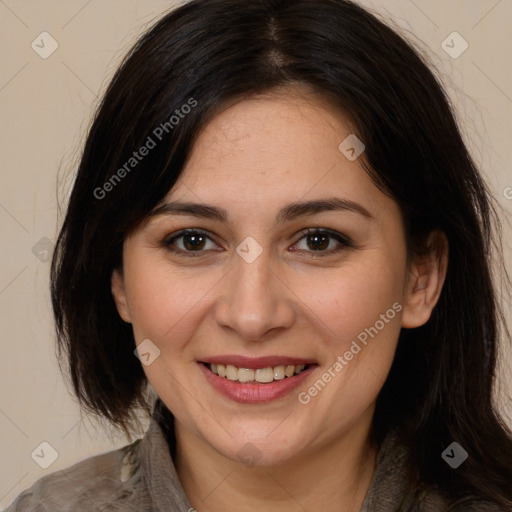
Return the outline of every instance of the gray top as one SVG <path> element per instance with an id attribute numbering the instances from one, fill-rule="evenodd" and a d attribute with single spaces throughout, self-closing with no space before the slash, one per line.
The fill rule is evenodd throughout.
<path id="1" fill-rule="evenodd" d="M 40 479 L 30 488 L 21 493 L 5 512 L 79 511 L 109 512 L 113 511 L 194 512 L 185 494 L 175 468 L 164 428 L 154 413 L 144 437 L 125 447 L 88 458 L 66 469 L 52 473 Z M 407 454 L 406 448 L 398 443 L 395 435 L 389 434 L 379 450 L 376 469 L 362 508 L 360 512 L 439 512 L 448 511 L 447 505 L 437 492 L 431 491 L 424 495 L 420 507 L 409 508 L 406 485 L 408 481 L 405 461 Z M 449 512 L 505 512 L 500 508 L 481 501 L 466 499 L 449 508 Z"/>

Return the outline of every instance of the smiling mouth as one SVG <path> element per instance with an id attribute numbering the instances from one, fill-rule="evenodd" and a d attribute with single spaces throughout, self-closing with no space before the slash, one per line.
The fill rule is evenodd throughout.
<path id="1" fill-rule="evenodd" d="M 247 383 L 251 383 L 268 384 L 277 381 L 291 378 L 298 375 L 312 366 L 316 366 L 316 364 L 280 365 L 273 367 L 267 367 L 255 369 L 241 368 L 231 365 L 201 363 L 213 373 L 218 376 L 225 379 L 242 384 Z"/>

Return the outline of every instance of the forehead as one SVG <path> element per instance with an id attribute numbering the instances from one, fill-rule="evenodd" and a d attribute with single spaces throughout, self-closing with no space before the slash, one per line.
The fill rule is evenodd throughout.
<path id="1" fill-rule="evenodd" d="M 286 89 L 233 102 L 225 107 L 206 125 L 197 138 L 188 161 L 175 188 L 169 193 L 167 199 L 196 194 L 205 199 L 217 197 L 223 193 L 232 194 L 235 189 L 238 197 L 258 197 L 267 201 L 278 195 L 285 195 L 289 201 L 315 192 L 328 192 L 333 189 L 354 193 L 358 189 L 364 193 L 375 187 L 358 159 L 350 160 L 338 146 L 349 137 L 354 137 L 350 128 L 350 124 L 342 114 L 320 98 L 306 90 Z"/>
<path id="2" fill-rule="evenodd" d="M 280 162 L 283 158 L 300 160 L 301 155 L 310 153 L 312 149 L 330 146 L 337 149 L 339 137 L 350 134 L 349 121 L 336 109 L 320 97 L 303 87 L 284 88 L 242 99 L 234 100 L 226 104 L 201 131 L 193 151 L 192 159 L 200 157 L 201 153 L 208 152 L 208 156 L 220 159 L 227 157 L 243 157 L 250 151 L 260 151 L 262 166 L 268 166 L 270 157 L 279 157 Z M 252 161 L 253 167 L 257 169 L 259 161 Z"/>

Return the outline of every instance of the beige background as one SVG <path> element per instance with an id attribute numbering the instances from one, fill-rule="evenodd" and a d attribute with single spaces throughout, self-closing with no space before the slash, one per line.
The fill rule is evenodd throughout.
<path id="1" fill-rule="evenodd" d="M 56 237 L 59 220 L 56 195 L 59 168 L 62 192 L 68 188 L 83 137 L 99 96 L 120 59 L 141 32 L 176 3 L 168 0 L 0 0 L 1 65 L 0 70 L 0 147 L 2 157 L 0 175 L 0 231 L 2 243 L 0 282 L 1 355 L 0 360 L 0 430 L 1 434 L 0 508 L 6 507 L 19 493 L 45 474 L 68 466 L 89 456 L 127 443 L 120 436 L 113 440 L 86 418 L 81 422 L 79 410 L 66 388 L 56 363 L 53 329 L 48 290 L 49 250 Z M 443 79 L 457 107 L 475 158 L 485 171 L 492 189 L 505 210 L 512 211 L 512 100 L 512 68 L 509 63 L 512 46 L 512 0 L 365 0 L 361 2 L 410 33 L 409 37 L 419 45 L 443 74 Z M 31 454 L 45 440 L 59 453 L 51 468 L 43 470 L 32 460 Z M 454 30 L 468 42 L 468 49 L 457 59 L 451 58 L 440 45 Z M 58 42 L 58 49 L 45 60 L 30 45 L 45 30 Z M 502 386 L 510 390 L 504 377 L 512 374 L 510 368 L 502 373 Z M 503 401 L 503 408 L 512 416 L 510 402 Z"/>

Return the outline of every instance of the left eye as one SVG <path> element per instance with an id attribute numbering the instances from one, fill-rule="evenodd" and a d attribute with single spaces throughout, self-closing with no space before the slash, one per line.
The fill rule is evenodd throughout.
<path id="1" fill-rule="evenodd" d="M 344 247 L 352 247 L 351 242 L 344 236 L 339 233 L 326 230 L 308 230 L 304 236 L 298 241 L 306 240 L 306 247 L 305 251 L 308 252 L 325 253 L 329 254 L 336 252 Z M 337 242 L 333 248 L 329 248 L 333 239 Z M 298 249 L 302 251 L 304 249 Z"/>
<path id="2" fill-rule="evenodd" d="M 346 237 L 339 233 L 326 230 L 312 229 L 302 233 L 302 236 L 295 245 L 300 245 L 301 240 L 305 240 L 306 248 L 293 249 L 294 252 L 298 251 L 310 257 L 319 257 L 337 252 L 346 247 L 352 247 L 351 241 Z M 209 249 L 218 251 L 218 246 L 207 233 L 196 230 L 186 230 L 171 237 L 164 240 L 163 245 L 175 253 L 192 257 L 197 256 Z M 334 239 L 336 242 L 332 248 L 331 243 Z M 207 247 L 209 242 L 212 247 Z"/>

